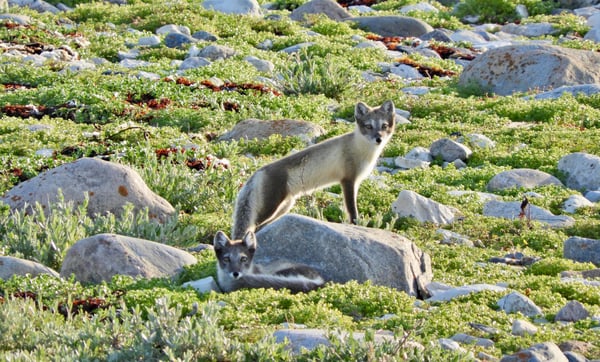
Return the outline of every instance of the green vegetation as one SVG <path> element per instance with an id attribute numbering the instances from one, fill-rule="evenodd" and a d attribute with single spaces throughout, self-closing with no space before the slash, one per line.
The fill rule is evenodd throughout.
<path id="1" fill-rule="evenodd" d="M 574 151 L 600 155 L 600 96 L 565 96 L 556 100 L 526 100 L 518 96 L 476 96 L 457 89 L 456 79 L 462 67 L 449 59 L 434 59 L 412 54 L 403 60 L 453 75 L 406 83 L 394 79 L 366 82 L 362 72 L 380 72 L 382 62 L 392 63 L 383 50 L 354 48 L 368 33 L 318 15 L 304 25 L 287 19 L 288 12 L 306 0 L 276 0 L 277 16 L 252 19 L 206 11 L 194 0 L 168 2 L 133 0 L 119 7 L 105 2 L 71 1 L 74 11 L 53 15 L 13 7 L 10 12 L 30 15 L 32 26 L 7 26 L 0 21 L 0 41 L 14 45 L 43 44 L 50 46 L 68 45 L 84 59 L 105 58 L 108 62 L 81 72 L 62 71 L 64 63 L 50 60 L 42 66 L 18 63 L 0 52 L 0 189 L 2 193 L 44 171 L 84 156 L 102 156 L 134 168 L 152 189 L 178 209 L 177 215 L 163 224 L 155 225 L 145 213 L 88 218 L 85 207 L 59 202 L 46 216 L 39 207 L 29 214 L 9 212 L 7 205 L 0 205 L 0 254 L 30 259 L 59 270 L 68 248 L 77 240 L 106 231 L 152 240 L 183 248 L 211 242 L 216 230 L 230 230 L 234 201 L 240 185 L 261 165 L 305 146 L 301 138 L 273 136 L 268 139 L 221 142 L 215 139 L 243 119 L 301 119 L 324 127 L 324 139 L 350 131 L 354 106 L 358 100 L 375 106 L 391 98 L 397 107 L 411 112 L 410 124 L 399 125 L 383 156 L 396 157 L 446 136 L 482 133 L 497 143 L 493 150 L 475 147 L 467 168 L 443 167 L 439 159 L 429 168 L 376 174 L 361 185 L 358 203 L 363 225 L 391 230 L 406 237 L 431 256 L 435 280 L 455 286 L 478 283 L 503 284 L 532 298 L 550 321 L 539 334 L 522 339 L 511 334 L 512 316 L 498 310 L 496 303 L 503 293 L 484 292 L 433 306 L 398 291 L 368 283 L 332 284 L 307 294 L 291 294 L 286 291 L 261 290 L 200 294 L 181 286 L 185 282 L 215 275 L 215 258 L 211 252 L 195 253 L 199 263 L 187 267 L 177 279 L 136 280 L 122 276 L 96 286 L 45 276 L 0 280 L 0 360 L 377 360 L 450 361 L 470 360 L 466 355 L 440 349 L 437 340 L 458 333 L 489 337 L 469 326 L 469 321 L 498 328 L 494 348 L 464 345 L 470 353 L 484 352 L 499 357 L 538 342 L 579 340 L 600 346 L 599 324 L 591 319 L 568 325 L 554 323 L 552 318 L 567 301 L 577 299 L 594 315 L 600 315 L 600 288 L 559 281 L 561 271 L 594 269 L 592 265 L 562 259 L 563 242 L 570 236 L 600 238 L 600 215 L 596 207 L 576 212 L 574 227 L 554 230 L 535 222 L 482 217 L 483 202 L 473 195 L 451 196 L 449 190 L 486 192 L 486 183 L 499 172 L 514 168 L 535 168 L 563 178 L 556 169 L 559 158 Z M 561 31 L 548 39 L 563 46 L 597 50 L 598 46 L 567 35 L 583 34 L 589 29 L 576 15 L 548 15 L 554 3 L 545 1 L 463 0 L 456 13 L 435 2 L 440 13 L 410 14 L 448 29 L 469 28 L 457 19 L 476 11 L 484 21 L 516 21 L 515 5 L 524 4 L 533 16 L 525 21 L 550 21 Z M 163 44 L 142 50 L 139 58 L 153 63 L 145 68 L 129 69 L 119 66 L 119 54 L 163 25 L 171 23 L 216 34 L 218 43 L 237 50 L 237 56 L 179 74 L 175 62 L 186 57 L 190 46 L 172 50 Z M 480 248 L 440 245 L 436 226 L 393 215 L 391 205 L 401 190 L 410 190 L 461 210 L 465 218 L 445 228 L 477 241 Z M 333 345 L 295 356 L 274 341 L 272 334 L 286 322 L 326 329 L 333 335 Z M 292 212 L 337 222 L 345 218 L 338 185 L 300 199 Z M 532 190 L 542 196 L 529 201 L 559 214 L 563 201 L 575 191 L 557 187 L 542 187 Z M 517 267 L 486 262 L 513 251 L 542 259 L 529 267 Z M 387 0 L 373 6 L 377 14 L 389 14 L 414 1 Z M 271 61 L 276 69 L 271 75 L 257 70 L 243 59 L 248 55 Z M 413 85 L 430 87 L 430 93 L 416 98 L 401 91 Z M 521 200 L 526 191 L 513 189 L 498 194 L 506 201 Z M 313 44 L 293 56 L 279 50 L 304 42 Z M 392 341 L 377 346 L 374 341 L 379 330 L 391 331 Z M 195 170 L 186 165 L 189 160 L 211 161 L 213 166 Z M 366 333 L 363 342 L 350 341 L 341 331 Z M 211 88 L 213 78 L 246 87 Z M 256 48 L 267 39 L 274 43 L 270 52 Z M 411 349 L 405 339 L 422 343 L 424 350 Z M 138 76 L 141 71 L 156 73 L 157 81 Z M 39 149 L 53 149 L 52 158 L 36 154 Z M 33 108 L 46 110 L 44 114 L 29 113 Z M 600 356 L 596 347 L 586 357 Z"/>

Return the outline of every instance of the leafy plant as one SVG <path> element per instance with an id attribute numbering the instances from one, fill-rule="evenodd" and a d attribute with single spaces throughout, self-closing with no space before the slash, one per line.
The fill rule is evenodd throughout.
<path id="1" fill-rule="evenodd" d="M 292 55 L 293 60 L 290 66 L 281 70 L 279 84 L 281 88 L 286 95 L 312 94 L 322 94 L 329 98 L 338 99 L 342 97 L 344 92 L 349 90 L 353 87 L 355 80 L 353 76 L 343 65 L 340 61 L 334 61 L 330 56 L 323 59 L 311 57 L 308 51 L 302 50 Z"/>

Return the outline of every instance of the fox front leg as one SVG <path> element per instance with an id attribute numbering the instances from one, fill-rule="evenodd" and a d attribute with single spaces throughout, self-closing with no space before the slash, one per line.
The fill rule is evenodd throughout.
<path id="1" fill-rule="evenodd" d="M 342 180 L 341 185 L 344 197 L 344 203 L 350 219 L 351 223 L 356 225 L 358 222 L 357 196 L 357 194 L 359 185 L 355 182 L 351 180 Z"/>

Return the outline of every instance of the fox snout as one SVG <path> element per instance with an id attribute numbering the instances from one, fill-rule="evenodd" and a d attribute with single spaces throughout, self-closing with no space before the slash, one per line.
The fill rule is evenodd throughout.
<path id="1" fill-rule="evenodd" d="M 240 272 L 236 271 L 232 272 L 230 274 L 233 279 L 239 279 L 244 275 Z"/>

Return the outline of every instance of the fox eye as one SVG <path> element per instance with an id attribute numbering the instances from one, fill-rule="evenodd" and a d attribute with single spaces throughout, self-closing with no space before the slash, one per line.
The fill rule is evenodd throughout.
<path id="1" fill-rule="evenodd" d="M 387 123 L 383 123 L 385 124 L 382 124 L 381 128 L 384 130 L 386 130 L 388 128 L 388 124 Z"/>
<path id="2" fill-rule="evenodd" d="M 369 124 L 370 125 L 365 125 L 365 128 L 369 130 L 373 129 L 373 126 Z"/>
<path id="3" fill-rule="evenodd" d="M 225 263 L 230 263 L 230 257 L 224 257 L 223 260 Z"/>
<path id="4" fill-rule="evenodd" d="M 249 259 L 245 256 L 242 256 L 240 259 L 240 260 L 242 263 L 246 263 L 248 260 Z"/>

